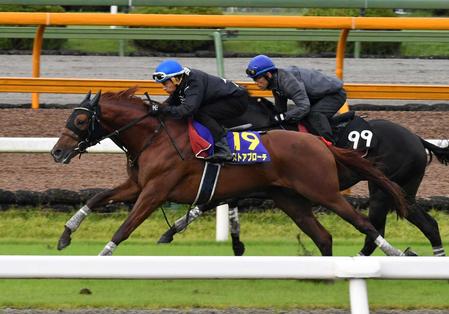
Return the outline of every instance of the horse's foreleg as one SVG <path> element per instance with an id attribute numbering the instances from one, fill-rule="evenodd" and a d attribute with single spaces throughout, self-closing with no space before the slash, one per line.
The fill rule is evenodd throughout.
<path id="1" fill-rule="evenodd" d="M 70 245 L 71 241 L 71 234 L 77 230 L 83 221 L 91 211 L 91 210 L 107 204 L 111 204 L 117 202 L 134 200 L 138 196 L 139 189 L 135 182 L 129 179 L 125 183 L 113 189 L 104 191 L 95 195 L 87 201 L 87 204 L 77 211 L 66 223 L 62 234 L 58 242 L 57 249 L 61 250 Z"/>
<path id="2" fill-rule="evenodd" d="M 164 185 L 160 182 L 151 184 L 147 184 L 140 194 L 133 208 L 126 219 L 113 236 L 111 241 L 107 244 L 99 254 L 101 256 L 107 256 L 112 255 L 118 245 L 125 240 L 128 239 L 131 234 L 145 219 L 149 217 L 151 213 L 161 205 L 167 196 L 160 192 L 164 190 L 163 188 L 157 189 L 156 186 L 162 187 Z"/>

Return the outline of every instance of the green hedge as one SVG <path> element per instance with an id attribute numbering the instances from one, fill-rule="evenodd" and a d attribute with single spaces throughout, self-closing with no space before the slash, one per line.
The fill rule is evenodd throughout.
<path id="1" fill-rule="evenodd" d="M 392 42 L 363 42 L 361 45 L 361 55 L 380 56 L 396 56 L 400 54 L 401 43 L 396 42 L 390 43 Z M 337 44 L 336 42 L 302 42 L 298 44 L 309 54 L 317 54 L 319 55 L 327 53 L 335 53 Z M 358 9 L 309 9 L 305 15 L 312 16 L 359 16 L 360 12 Z M 365 16 L 370 17 L 396 17 L 395 13 L 390 9 L 367 9 L 365 12 Z M 351 54 L 354 49 L 354 42 L 348 42 L 346 46 L 346 53 Z"/>
<path id="2" fill-rule="evenodd" d="M 60 6 L 31 6 L 9 5 L 0 5 L 0 12 L 64 12 L 64 9 Z M 0 50 L 31 50 L 33 46 L 33 39 L 21 38 L 0 38 Z M 62 48 L 67 39 L 45 39 L 43 42 L 43 50 L 58 50 Z"/>
<path id="3" fill-rule="evenodd" d="M 147 52 L 155 51 L 160 52 L 178 53 L 181 52 L 194 52 L 200 50 L 213 50 L 213 41 L 183 40 L 176 41 L 172 40 L 132 40 L 137 49 Z M 222 13 L 221 9 L 217 8 L 197 7 L 146 7 L 144 8 L 137 8 L 129 13 L 148 14 L 188 14 L 217 15 L 221 15 Z"/>

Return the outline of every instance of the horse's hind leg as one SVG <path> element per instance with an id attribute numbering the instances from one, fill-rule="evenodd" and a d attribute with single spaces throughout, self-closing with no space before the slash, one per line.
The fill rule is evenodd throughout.
<path id="1" fill-rule="evenodd" d="M 370 222 L 368 218 L 355 210 L 346 200 L 339 192 L 332 194 L 328 194 L 328 197 L 320 204 L 332 210 L 341 217 L 345 220 L 350 223 L 358 230 L 363 233 L 372 240 L 374 240 L 375 244 L 387 255 L 392 256 L 397 256 L 404 255 L 403 252 L 395 248 L 383 238 L 383 237 Z"/>
<path id="2" fill-rule="evenodd" d="M 406 219 L 416 226 L 429 240 L 432 246 L 433 250 L 435 256 L 445 256 L 444 248 L 443 248 L 438 226 L 438 224 L 420 205 L 416 204 L 416 200 L 415 197 L 422 178 L 418 177 L 415 177 L 406 184 L 400 184 L 406 194 L 406 198 L 411 205 L 408 212 Z M 387 195 L 376 187 L 370 184 L 369 186 L 370 192 L 370 199 L 369 218 L 371 222 L 381 235 L 385 235 L 385 229 L 387 214 L 392 205 L 391 200 Z M 366 256 L 371 255 L 376 247 L 375 243 L 367 237 L 365 240 L 365 244 L 360 253 Z"/>
<path id="3" fill-rule="evenodd" d="M 312 206 L 310 201 L 297 194 L 296 193 L 284 190 L 278 190 L 272 193 L 272 197 L 276 205 L 284 211 L 295 223 L 299 228 L 313 240 L 323 256 L 332 256 L 332 237 L 328 231 L 321 225 L 312 212 Z"/>
<path id="4" fill-rule="evenodd" d="M 409 208 L 409 213 L 406 217 L 406 219 L 416 226 L 427 238 L 430 242 L 432 246 L 434 256 L 445 256 L 445 251 L 442 244 L 441 238 L 437 221 L 432 217 L 419 205 L 415 203 Z"/>
<path id="5" fill-rule="evenodd" d="M 195 220 L 201 216 L 205 211 L 209 210 L 215 206 L 207 205 L 202 205 L 196 206 L 187 212 L 188 213 L 176 220 L 174 224 L 161 236 L 157 243 L 159 244 L 163 244 L 172 243 L 174 235 L 186 229 L 188 225 L 189 225 Z"/>
<path id="6" fill-rule="evenodd" d="M 228 204 L 229 206 L 229 219 L 232 244 L 233 251 L 235 256 L 241 256 L 243 255 L 245 251 L 245 247 L 244 243 L 240 240 L 240 226 L 237 201 L 233 201 Z"/>
<path id="7" fill-rule="evenodd" d="M 432 246 L 434 256 L 445 256 L 445 252 L 443 247 L 438 225 L 437 221 L 426 212 L 420 205 L 416 203 L 416 195 L 419 185 L 422 182 L 420 177 L 418 182 L 417 178 L 407 183 L 402 185 L 403 189 L 406 193 L 408 201 L 412 204 L 409 209 L 409 213 L 406 217 L 406 219 L 417 227 L 426 237 L 430 242 Z"/>
<path id="8" fill-rule="evenodd" d="M 117 202 L 135 200 L 140 190 L 136 183 L 129 178 L 126 182 L 113 189 L 104 191 L 95 195 L 87 201 L 87 204 L 77 211 L 66 223 L 64 227 L 64 230 L 58 242 L 57 249 L 61 250 L 70 245 L 71 241 L 71 234 L 76 231 L 88 214 L 94 209 L 100 206 Z"/>

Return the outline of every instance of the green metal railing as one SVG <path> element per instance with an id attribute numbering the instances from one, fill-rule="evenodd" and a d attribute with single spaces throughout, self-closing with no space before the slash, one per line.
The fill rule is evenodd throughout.
<path id="1" fill-rule="evenodd" d="M 340 33 L 338 30 L 311 30 L 289 29 L 260 29 L 244 28 L 208 29 L 154 28 L 127 28 L 73 27 L 48 27 L 44 34 L 44 38 L 52 39 L 59 38 L 112 39 L 170 40 L 213 40 L 216 32 L 220 33 L 220 39 L 224 41 L 260 41 L 264 40 L 275 41 L 283 41 L 287 40 L 300 41 L 337 41 Z M 449 31 L 406 30 L 398 31 L 386 31 L 354 30 L 349 33 L 347 41 L 378 42 L 449 42 Z M 0 27 L 0 38 L 34 38 L 36 31 L 36 27 Z"/>
<path id="2" fill-rule="evenodd" d="M 110 6 L 114 5 L 121 6 L 180 6 L 225 7 L 242 7 L 265 8 L 362 8 L 389 8 L 393 9 L 397 8 L 408 9 L 449 9 L 449 0 L 330 0 L 254 0 L 191 0 L 187 1 L 183 0 L 91 0 L 87 1 L 83 0 L 0 0 L 0 4 L 39 5 L 72 5 L 83 6 L 87 5 L 92 6 Z"/>
<path id="3" fill-rule="evenodd" d="M 52 39 L 64 38 L 102 39 L 125 40 L 129 39 L 144 40 L 214 40 L 217 65 L 217 73 L 224 77 L 223 41 L 261 41 L 265 40 L 274 41 L 338 41 L 340 32 L 336 30 L 311 30 L 289 29 L 249 29 L 241 28 L 213 29 L 149 28 L 124 28 L 92 27 L 47 27 L 43 38 Z M 347 41 L 354 42 L 436 42 L 449 43 L 449 31 L 404 30 L 400 31 L 382 31 L 354 30 L 349 33 Z M 36 27 L 0 27 L 0 38 L 34 38 L 36 33 Z M 123 46 L 118 55 L 125 55 Z"/>

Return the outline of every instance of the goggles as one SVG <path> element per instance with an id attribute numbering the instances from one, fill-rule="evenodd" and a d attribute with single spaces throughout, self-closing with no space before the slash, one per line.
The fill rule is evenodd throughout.
<path id="1" fill-rule="evenodd" d="M 253 69 L 251 69 L 247 68 L 246 70 L 246 74 L 250 77 L 254 77 L 257 73 L 257 70 Z"/>
<path id="2" fill-rule="evenodd" d="M 153 79 L 157 82 L 162 83 L 173 77 L 186 73 L 188 73 L 188 69 L 186 68 L 184 68 L 180 71 L 175 73 L 170 73 L 168 74 L 164 72 L 157 72 L 153 73 Z"/>
<path id="3" fill-rule="evenodd" d="M 157 72 L 153 74 L 153 79 L 158 82 L 163 82 L 169 79 L 172 75 L 167 75 L 166 73 L 162 72 Z"/>

